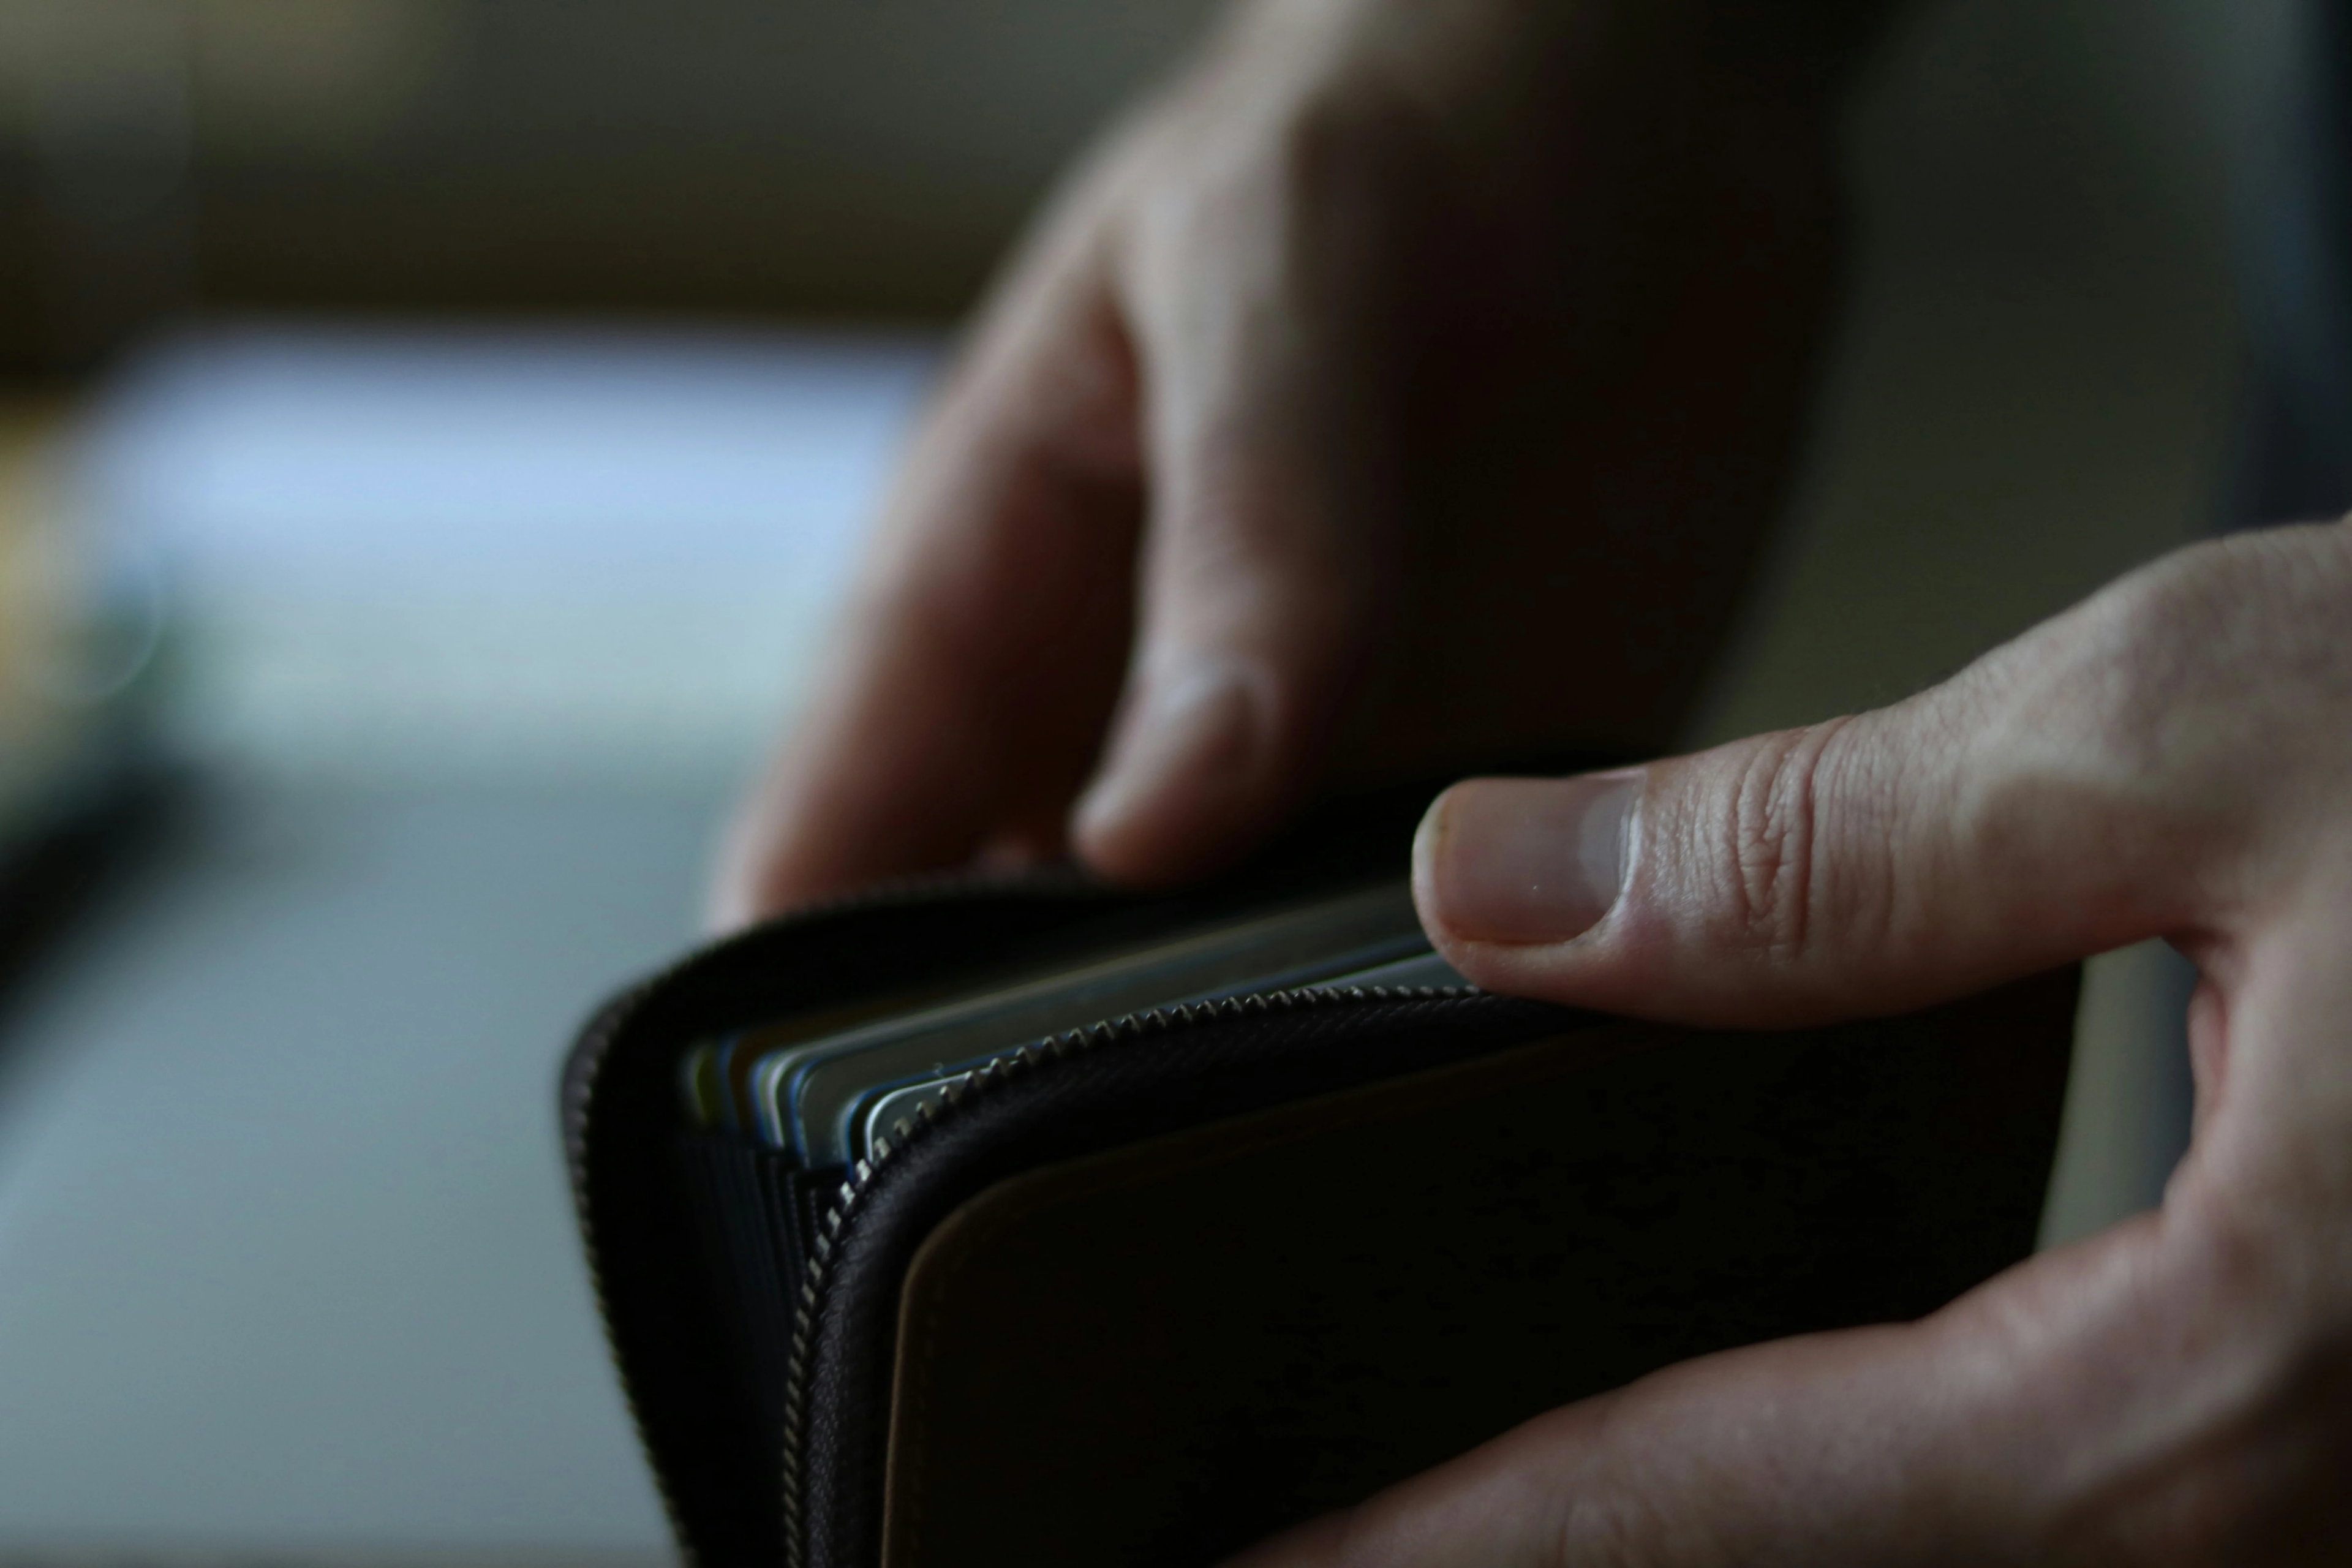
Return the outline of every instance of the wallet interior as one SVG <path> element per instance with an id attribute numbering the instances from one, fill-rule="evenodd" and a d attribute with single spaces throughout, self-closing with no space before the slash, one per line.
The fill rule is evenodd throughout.
<path id="1" fill-rule="evenodd" d="M 1201 1564 L 1459 1453 L 1532 1415 L 1695 1354 L 1784 1334 L 1924 1314 L 2031 1250 L 2063 1092 L 2074 992 L 2071 970 L 1916 1016 L 1784 1035 L 1715 1034 L 1632 1023 L 1454 989 L 1349 987 L 1229 994 L 1072 1030 L 1010 1050 L 853 1159 L 814 1163 L 751 1129 L 687 1113 L 690 1058 L 715 1037 L 800 1017 L 870 1020 L 1174 934 L 1240 921 L 1398 867 L 1423 793 L 1338 807 L 1248 874 L 1176 898 L 1118 899 L 1064 877 L 903 889 L 779 922 L 699 954 L 612 1004 L 585 1034 L 565 1076 L 565 1134 L 600 1300 L 636 1419 L 681 1541 L 699 1561 L 836 1568 L 1055 1562 Z"/>

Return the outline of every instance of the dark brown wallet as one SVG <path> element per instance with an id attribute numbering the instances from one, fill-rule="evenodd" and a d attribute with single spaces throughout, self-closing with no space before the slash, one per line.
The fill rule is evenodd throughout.
<path id="1" fill-rule="evenodd" d="M 1637 1023 L 1458 989 L 1306 986 L 1152 1009 L 1010 1048 L 842 1164 L 685 1116 L 680 1084 L 691 1054 L 714 1037 L 814 1016 L 861 1018 L 1166 932 L 1200 930 L 1402 868 L 1425 789 L 1337 802 L 1241 875 L 1177 896 L 1118 897 L 1060 874 L 889 889 L 773 922 L 699 952 L 607 1005 L 580 1039 L 562 1080 L 563 1132 L 597 1291 L 633 1410 L 683 1548 L 702 1564 L 853 1568 L 1027 1564 L 1199 1565 L 1464 1452 L 1536 1414 L 1699 1353 L 1799 1332 L 1919 1316 L 2027 1254 L 2033 1243 L 2066 1080 L 2076 982 L 2071 969 L 1910 1016 L 1779 1034 L 1714 1032 Z"/>

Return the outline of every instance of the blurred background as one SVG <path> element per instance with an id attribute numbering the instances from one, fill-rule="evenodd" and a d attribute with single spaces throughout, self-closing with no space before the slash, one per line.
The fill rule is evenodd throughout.
<path id="1" fill-rule="evenodd" d="M 551 1074 L 569 1031 L 600 994 L 689 941 L 716 814 L 804 685 L 859 532 L 954 324 L 1064 158 L 1202 26 L 1198 0 L 707 0 L 658 13 L 609 0 L 0 0 L 0 1560 L 662 1561 L 667 1543 L 587 1304 L 554 1135 Z M 1888 45 L 1853 119 L 1861 260 L 1805 473 L 1756 602 L 1694 741 L 1809 719 L 1900 694 L 2245 505 L 2252 299 L 2243 214 L 2290 132 L 2305 11 L 2292 0 L 1936 0 Z M 2048 1230 L 2061 1240 L 2152 1202 L 2186 1126 L 2178 961 L 2148 948 L 2095 965 Z"/>

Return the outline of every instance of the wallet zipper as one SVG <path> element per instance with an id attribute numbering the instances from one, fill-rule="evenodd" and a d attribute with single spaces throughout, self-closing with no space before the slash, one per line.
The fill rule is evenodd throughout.
<path id="1" fill-rule="evenodd" d="M 583 1110 L 576 1128 L 566 1128 L 566 1159 L 580 1218 L 586 1268 L 599 1324 L 615 1365 L 623 1361 L 613 1324 L 599 1247 L 586 1212 L 590 1134 L 583 1107 L 593 1099 L 594 1082 L 614 1040 L 648 1002 L 684 974 L 740 942 L 772 931 L 847 914 L 911 904 L 1028 892 L 1049 896 L 1090 886 L 1077 873 L 1059 868 L 991 874 L 959 872 L 903 879 L 804 907 L 698 950 L 655 973 L 610 1005 L 583 1040 L 584 1076 L 578 1099 Z M 635 1390 L 625 1377 L 620 1380 L 631 1430 L 679 1552 L 682 1568 L 693 1568 L 701 1561 L 667 1474 L 648 1436 Z M 787 1531 L 787 1555 L 796 1563 L 805 1552 L 798 1534 Z M 797 1518 L 798 1498 L 787 1488 L 787 1512 Z M 860 1162 L 858 1181 L 867 1167 Z"/>
<path id="2" fill-rule="evenodd" d="M 936 1107 L 928 1101 L 874 1141 L 872 1155 L 856 1162 L 817 1231 L 806 1260 L 787 1361 L 782 1439 L 784 1533 L 787 1568 L 806 1568 L 809 1552 L 804 1528 L 803 1465 L 814 1371 L 812 1340 L 830 1292 L 833 1255 L 880 1171 L 964 1107 L 1014 1079 L 1108 1045 L 1267 1011 L 1296 1011 L 1381 1001 L 1448 999 L 1479 994 L 1469 987 L 1309 987 L 1158 1007 L 1047 1037 L 991 1059 L 949 1088 Z"/>

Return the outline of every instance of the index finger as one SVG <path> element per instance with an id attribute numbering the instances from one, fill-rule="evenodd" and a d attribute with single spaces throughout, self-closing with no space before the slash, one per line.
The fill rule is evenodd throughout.
<path id="1" fill-rule="evenodd" d="M 1018 268 L 949 379 L 912 447 L 813 701 L 739 816 L 721 855 L 713 916 L 724 927 L 878 879 L 964 863 L 999 839 L 1049 839 L 1092 761 L 1118 687 L 1131 618 L 1131 564 L 1140 509 L 1133 361 L 1092 231 L 1081 224 Z"/>

